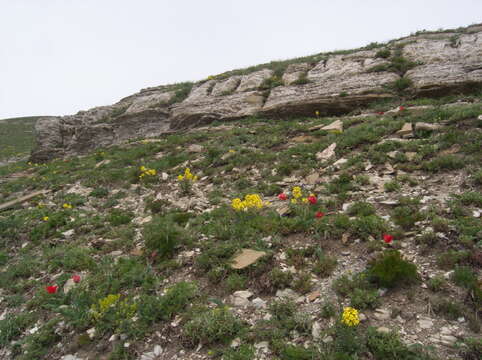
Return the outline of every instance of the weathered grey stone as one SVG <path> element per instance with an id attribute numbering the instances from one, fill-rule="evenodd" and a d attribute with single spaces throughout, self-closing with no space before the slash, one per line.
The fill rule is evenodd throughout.
<path id="1" fill-rule="evenodd" d="M 185 101 L 173 107 L 171 111 L 171 128 L 175 129 L 207 124 L 216 120 L 234 120 L 254 114 L 263 107 L 264 98 L 260 92 L 254 91 L 249 92 L 237 93 L 220 97 L 206 96 L 202 98 L 196 94 L 197 101 Z"/>
<path id="2" fill-rule="evenodd" d="M 221 80 L 209 80 L 195 84 L 188 97 L 180 103 L 168 105 L 174 93 L 172 86 L 161 86 L 144 89 L 138 93 L 125 98 L 113 105 L 98 107 L 69 116 L 43 118 L 38 121 L 35 128 L 37 145 L 32 153 L 31 160 L 35 162 L 43 162 L 59 156 L 85 153 L 94 149 L 120 143 L 129 139 L 154 136 L 177 129 L 207 124 L 215 120 L 228 121 L 258 114 L 271 117 L 283 118 L 295 115 L 310 116 L 338 115 L 346 113 L 375 101 L 393 96 L 388 85 L 400 78 L 399 74 L 387 71 L 371 72 L 374 66 L 388 64 L 390 59 L 375 58 L 376 50 L 365 50 L 343 55 L 331 55 L 314 64 L 302 63 L 289 65 L 281 78 L 286 86 L 279 86 L 267 91 L 258 91 L 265 80 L 273 76 L 273 70 L 265 69 L 241 76 L 237 75 Z M 410 90 L 413 96 L 425 96 L 429 94 L 446 94 L 470 89 L 482 83 L 482 25 L 466 27 L 464 32 L 422 34 L 406 37 L 392 43 L 404 43 L 402 55 L 416 64 L 403 75 L 414 83 Z M 307 77 L 308 83 L 293 85 L 302 75 Z M 410 111 L 423 111 L 422 107 L 411 107 Z M 453 41 L 453 35 L 458 35 L 457 41 Z M 392 112 L 397 115 L 399 109 Z"/>
<path id="3" fill-rule="evenodd" d="M 387 72 L 367 72 L 368 69 L 383 62 L 369 57 L 374 56 L 374 52 L 359 52 L 348 56 L 338 55 L 331 58 L 326 61 L 321 61 L 307 73 L 308 84 L 300 85 L 282 86 L 272 89 L 268 98 L 261 112 L 269 116 L 277 117 L 291 115 L 313 116 L 317 111 L 320 115 L 328 115 L 345 113 L 354 108 L 375 100 L 392 96 L 383 87 L 398 79 L 399 75 Z"/>
<path id="4" fill-rule="evenodd" d="M 220 96 L 232 94 L 240 84 L 241 78 L 240 76 L 233 76 L 227 79 L 216 83 L 211 93 L 214 96 Z"/>
<path id="5" fill-rule="evenodd" d="M 299 80 L 302 76 L 307 74 L 311 67 L 310 64 L 306 63 L 300 63 L 298 64 L 290 64 L 287 68 L 282 77 L 282 80 L 285 85 L 290 85 Z"/>
<path id="6" fill-rule="evenodd" d="M 246 75 L 242 76 L 239 86 L 235 92 L 243 92 L 251 90 L 257 90 L 266 79 L 270 78 L 274 74 L 273 70 L 265 69 Z"/>
<path id="7" fill-rule="evenodd" d="M 126 114 L 139 113 L 154 107 L 161 106 L 167 104 L 174 94 L 173 92 L 164 92 L 160 93 L 156 93 L 139 97 L 135 99 L 125 112 Z"/>
<path id="8" fill-rule="evenodd" d="M 476 34 L 464 34 L 460 36 L 457 47 L 451 47 L 450 38 L 440 39 L 417 39 L 416 41 L 406 45 L 403 49 L 403 56 L 413 61 L 422 64 L 410 70 L 405 74 L 413 83 L 413 85 L 418 92 L 425 93 L 444 93 L 449 92 L 453 89 L 466 87 L 482 81 L 482 38 L 480 33 Z"/>

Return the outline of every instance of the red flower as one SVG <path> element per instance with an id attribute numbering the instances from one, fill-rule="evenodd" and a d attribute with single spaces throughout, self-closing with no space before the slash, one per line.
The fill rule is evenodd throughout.
<path id="1" fill-rule="evenodd" d="M 405 109 L 405 107 L 404 106 L 400 106 L 399 109 L 399 111 L 404 111 Z"/>
<path id="2" fill-rule="evenodd" d="M 50 286 L 46 286 L 46 291 L 50 294 L 55 294 L 57 291 L 58 287 L 57 285 L 54 285 Z"/>
<path id="3" fill-rule="evenodd" d="M 379 115 L 384 115 L 384 112 L 382 111 L 376 113 Z"/>
<path id="4" fill-rule="evenodd" d="M 281 200 L 287 200 L 288 198 L 286 194 L 282 193 L 278 195 L 278 198 Z"/>
<path id="5" fill-rule="evenodd" d="M 319 211 L 317 213 L 316 211 L 315 217 L 318 218 L 322 218 L 325 214 L 323 212 Z"/>
<path id="6" fill-rule="evenodd" d="M 308 198 L 308 200 L 311 204 L 315 204 L 317 203 L 317 199 L 316 196 L 308 196 L 307 200 Z"/>
<path id="7" fill-rule="evenodd" d="M 392 242 L 393 238 L 393 236 L 388 234 L 384 234 L 383 237 L 383 239 L 386 244 L 390 244 Z"/>
<path id="8" fill-rule="evenodd" d="M 72 279 L 74 282 L 75 283 L 79 283 L 81 279 L 80 275 L 74 275 L 73 274 Z"/>

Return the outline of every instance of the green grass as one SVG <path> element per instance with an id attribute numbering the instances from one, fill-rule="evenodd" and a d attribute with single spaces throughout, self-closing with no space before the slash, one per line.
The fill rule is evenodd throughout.
<path id="1" fill-rule="evenodd" d="M 13 118 L 0 120 L 0 142 L 2 145 L 0 148 L 0 165 L 2 160 L 4 161 L 9 159 L 26 157 L 32 149 L 34 144 L 34 126 L 39 117 L 33 116 L 35 117 L 29 117 Z"/>

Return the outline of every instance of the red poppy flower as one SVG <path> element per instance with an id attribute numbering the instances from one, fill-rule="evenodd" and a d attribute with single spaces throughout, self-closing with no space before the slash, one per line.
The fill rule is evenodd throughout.
<path id="1" fill-rule="evenodd" d="M 81 279 L 80 275 L 74 275 L 73 274 L 72 279 L 74 282 L 75 283 L 79 283 Z"/>
<path id="2" fill-rule="evenodd" d="M 307 200 L 308 198 L 308 200 L 311 204 L 315 204 L 317 203 L 317 199 L 316 196 L 308 196 Z"/>
<path id="3" fill-rule="evenodd" d="M 376 113 L 379 115 L 384 115 L 384 112 L 382 111 Z"/>
<path id="4" fill-rule="evenodd" d="M 57 291 L 58 287 L 57 285 L 54 285 L 50 286 L 46 286 L 46 291 L 50 294 L 55 294 Z"/>
<path id="5" fill-rule="evenodd" d="M 383 237 L 383 239 L 386 244 L 390 244 L 392 242 L 393 238 L 393 236 L 388 234 L 384 234 Z"/>
<path id="6" fill-rule="evenodd" d="M 325 214 L 323 212 L 319 211 L 317 213 L 316 211 L 315 217 L 318 218 L 322 218 Z"/>
<path id="7" fill-rule="evenodd" d="M 282 193 L 278 195 L 278 198 L 281 200 L 287 200 L 288 198 L 286 194 Z"/>
<path id="8" fill-rule="evenodd" d="M 404 106 L 400 106 L 399 109 L 399 111 L 404 111 L 405 109 L 405 107 Z"/>

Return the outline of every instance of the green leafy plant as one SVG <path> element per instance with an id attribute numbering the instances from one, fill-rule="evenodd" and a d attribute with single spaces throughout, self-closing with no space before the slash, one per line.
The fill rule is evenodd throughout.
<path id="1" fill-rule="evenodd" d="M 420 279 L 419 278 L 416 265 L 408 261 L 404 260 L 399 251 L 395 250 L 388 250 L 368 265 L 367 273 L 370 279 L 380 286 L 390 288 L 398 287 L 407 284 L 412 284 Z"/>

